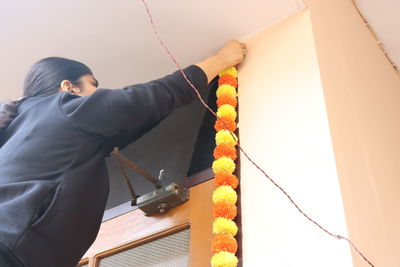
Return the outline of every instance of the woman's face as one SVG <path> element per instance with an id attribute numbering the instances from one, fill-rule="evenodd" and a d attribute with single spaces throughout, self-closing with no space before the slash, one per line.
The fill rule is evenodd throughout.
<path id="1" fill-rule="evenodd" d="M 98 86 L 98 82 L 94 77 L 94 76 L 90 74 L 87 74 L 82 76 L 78 79 L 79 83 L 79 86 L 73 85 L 70 81 L 66 80 L 62 80 L 60 87 L 60 91 L 63 91 L 72 93 L 76 95 L 82 96 L 86 96 L 90 95 L 96 91 Z"/>
<path id="2" fill-rule="evenodd" d="M 78 95 L 82 96 L 85 96 L 90 95 L 96 91 L 98 86 L 98 82 L 94 77 L 93 75 L 87 74 L 88 75 L 84 75 L 79 79 L 80 83 L 81 94 Z"/>

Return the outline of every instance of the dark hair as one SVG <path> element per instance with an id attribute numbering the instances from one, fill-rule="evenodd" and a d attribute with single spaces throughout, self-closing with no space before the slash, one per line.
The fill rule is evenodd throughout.
<path id="1" fill-rule="evenodd" d="M 0 137 L 2 132 L 11 122 L 16 116 L 18 112 L 18 105 L 27 98 L 34 96 L 46 96 L 58 93 L 62 80 L 68 80 L 76 86 L 80 86 L 78 79 L 82 76 L 88 74 L 92 74 L 91 70 L 84 64 L 70 59 L 58 57 L 50 57 L 39 60 L 31 67 L 26 76 L 23 89 L 23 96 L 20 100 L 4 102 L 0 104 Z"/>

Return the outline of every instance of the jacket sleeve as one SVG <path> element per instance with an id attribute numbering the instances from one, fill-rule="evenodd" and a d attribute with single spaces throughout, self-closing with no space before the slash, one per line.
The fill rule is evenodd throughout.
<path id="1" fill-rule="evenodd" d="M 195 98 L 195 92 L 183 77 L 179 70 L 162 78 L 145 83 L 127 86 L 121 89 L 98 89 L 91 96 L 80 97 L 72 94 L 66 93 L 60 98 L 60 107 L 65 116 L 74 122 L 80 129 L 89 134 L 100 135 L 106 137 L 114 137 L 121 135 L 126 138 L 124 142 L 132 142 L 157 124 L 171 113 L 177 108 L 189 103 Z M 195 65 L 192 65 L 184 69 L 185 74 L 195 87 L 201 90 L 207 87 L 207 76 L 201 68 Z"/>
<path id="2" fill-rule="evenodd" d="M 132 126 L 123 128 L 116 134 L 112 136 L 105 136 L 103 146 L 104 156 L 106 157 L 110 156 L 114 148 L 117 147 L 121 150 L 125 148 L 133 142 L 137 140 L 147 132 L 156 126 L 157 124 L 156 122 L 152 122 L 148 121 L 150 122 L 145 122 L 141 125 Z"/>

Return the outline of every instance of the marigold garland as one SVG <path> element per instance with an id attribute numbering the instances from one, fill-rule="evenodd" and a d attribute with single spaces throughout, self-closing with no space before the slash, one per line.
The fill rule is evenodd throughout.
<path id="1" fill-rule="evenodd" d="M 226 157 L 221 157 L 213 162 L 212 167 L 214 173 L 233 173 L 235 169 L 235 165 L 234 161 L 230 158 Z"/>
<path id="2" fill-rule="evenodd" d="M 212 241 L 212 251 L 213 253 L 217 253 L 223 251 L 229 252 L 232 253 L 236 253 L 238 248 L 236 239 L 230 234 L 224 233 L 220 233 L 215 236 Z"/>
<path id="3" fill-rule="evenodd" d="M 238 76 L 238 72 L 236 68 L 235 67 L 231 67 L 227 69 L 223 71 L 222 71 L 218 74 L 219 76 L 220 77 L 224 75 L 225 74 L 229 74 L 235 77 L 236 79 Z"/>
<path id="4" fill-rule="evenodd" d="M 216 144 L 218 145 L 222 143 L 226 143 L 232 146 L 236 146 L 238 140 L 235 134 L 233 133 L 231 133 L 227 130 L 221 130 L 219 131 L 218 131 L 215 138 L 216 140 Z"/>
<path id="5" fill-rule="evenodd" d="M 227 117 L 233 120 L 236 120 L 237 114 L 234 107 L 228 104 L 225 104 L 218 108 L 217 113 L 218 117 Z"/>
<path id="6" fill-rule="evenodd" d="M 228 104 L 236 108 L 237 104 L 237 102 L 236 98 L 231 95 L 227 94 L 222 94 L 218 97 L 217 102 L 217 107 L 219 107 L 225 104 Z"/>
<path id="7" fill-rule="evenodd" d="M 238 263 L 238 259 L 237 258 L 234 254 L 229 252 L 221 251 L 221 252 L 214 254 L 214 255 L 211 260 L 211 266 L 214 267 L 236 267 Z"/>
<path id="8" fill-rule="evenodd" d="M 220 218 L 216 218 L 213 223 L 213 233 L 215 234 L 224 233 L 228 233 L 234 236 L 237 234 L 238 230 L 238 228 L 235 222 L 229 219 L 224 218 L 222 217 L 218 217 Z"/>
<path id="9" fill-rule="evenodd" d="M 229 131 L 234 132 L 236 129 L 236 122 L 233 120 L 227 117 L 222 116 L 218 119 L 217 119 L 215 124 L 214 127 L 217 132 L 222 130 L 228 128 Z"/>
<path id="10" fill-rule="evenodd" d="M 218 98 L 221 96 L 219 95 L 226 94 L 236 98 L 237 94 L 235 87 L 234 87 L 230 85 L 225 84 L 220 86 L 219 86 L 216 92 Z"/>
<path id="11" fill-rule="evenodd" d="M 236 88 L 237 88 L 237 79 L 233 76 L 229 74 L 223 74 L 223 75 L 219 77 L 218 84 L 220 86 L 224 84 L 227 84 L 232 86 Z"/>
<path id="12" fill-rule="evenodd" d="M 214 150 L 213 155 L 215 159 L 218 159 L 222 157 L 227 157 L 233 159 L 231 160 L 236 160 L 237 156 L 237 152 L 235 147 L 227 145 L 226 143 L 222 143 L 222 144 L 216 146 Z"/>
<path id="13" fill-rule="evenodd" d="M 214 204 L 213 209 L 213 216 L 214 218 L 223 217 L 232 220 L 237 216 L 237 209 L 236 205 L 231 203 L 225 202 L 218 202 Z"/>
<path id="14" fill-rule="evenodd" d="M 235 204 L 237 200 L 237 194 L 235 190 L 231 187 L 229 186 L 224 185 L 217 187 L 214 191 L 212 197 L 213 203 L 224 202 Z"/>
<path id="15" fill-rule="evenodd" d="M 218 187 L 222 185 L 224 185 L 232 187 L 234 189 L 236 189 L 238 185 L 238 179 L 234 174 L 228 173 L 216 173 L 214 179 L 215 185 Z"/>
<path id="16" fill-rule="evenodd" d="M 234 132 L 237 126 L 235 121 L 237 116 L 236 108 L 237 104 L 237 70 L 234 66 L 219 73 L 218 89 L 216 93 L 217 97 L 217 104 L 218 108 L 217 113 L 218 118 L 214 126 L 217 132 L 215 137 L 216 145 L 213 155 L 215 160 L 211 166 L 215 175 L 215 184 L 217 187 L 212 194 L 214 220 L 213 225 L 213 233 L 217 235 L 213 239 L 211 249 L 214 254 L 211 260 L 211 267 L 237 267 L 238 260 L 234 253 L 237 251 L 237 242 L 234 236 L 238 233 L 238 228 L 236 224 L 233 220 L 237 215 L 237 211 L 236 202 L 238 197 L 235 190 L 238 185 L 238 180 L 234 173 L 236 166 L 234 161 L 237 157 L 236 145 L 238 140 Z"/>

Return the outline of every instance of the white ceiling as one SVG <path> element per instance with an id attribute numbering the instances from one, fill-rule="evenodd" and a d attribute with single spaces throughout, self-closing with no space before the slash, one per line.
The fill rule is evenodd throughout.
<path id="1" fill-rule="evenodd" d="M 400 68 L 400 18 L 399 14 L 400 10 L 400 0 L 356 0 L 358 6 L 360 11 L 371 26 L 373 30 L 386 49 L 389 57 L 393 62 L 396 66 Z"/>
<path id="2" fill-rule="evenodd" d="M 44 57 L 53 56 L 67 57 L 83 62 L 91 68 L 103 88 L 118 88 L 128 84 L 143 82 L 162 76 L 176 69 L 155 38 L 152 28 L 141 0 L 63 0 L 18 0 L 14 1 L 2 1 L 0 11 L 0 74 L 0 101 L 19 98 L 24 78 L 30 66 L 36 61 Z M 281 20 L 306 7 L 302 0 L 193 0 L 189 1 L 175 0 L 147 0 L 156 24 L 163 39 L 182 66 L 194 64 L 217 51 L 226 42 L 231 39 L 241 39 Z M 391 59 L 400 67 L 400 37 L 399 32 L 400 18 L 397 14 L 400 9 L 400 0 L 356 0 L 361 11 L 385 46 Z"/>
<path id="3" fill-rule="evenodd" d="M 30 66 L 39 59 L 50 56 L 68 57 L 85 63 L 91 68 L 103 88 L 116 88 L 160 77 L 176 69 L 157 41 L 141 0 L 70 0 L 66 1 L 42 0 L 17 0 L 15 1 L 2 1 L 0 11 L 0 74 L 0 83 L 1 87 L 0 100 L 8 100 L 20 97 L 24 77 Z M 264 28 L 304 8 L 303 0 L 193 0 L 189 1 L 175 0 L 147 0 L 156 24 L 163 39 L 182 66 L 194 64 L 217 51 L 224 43 L 231 39 L 240 39 Z"/>

